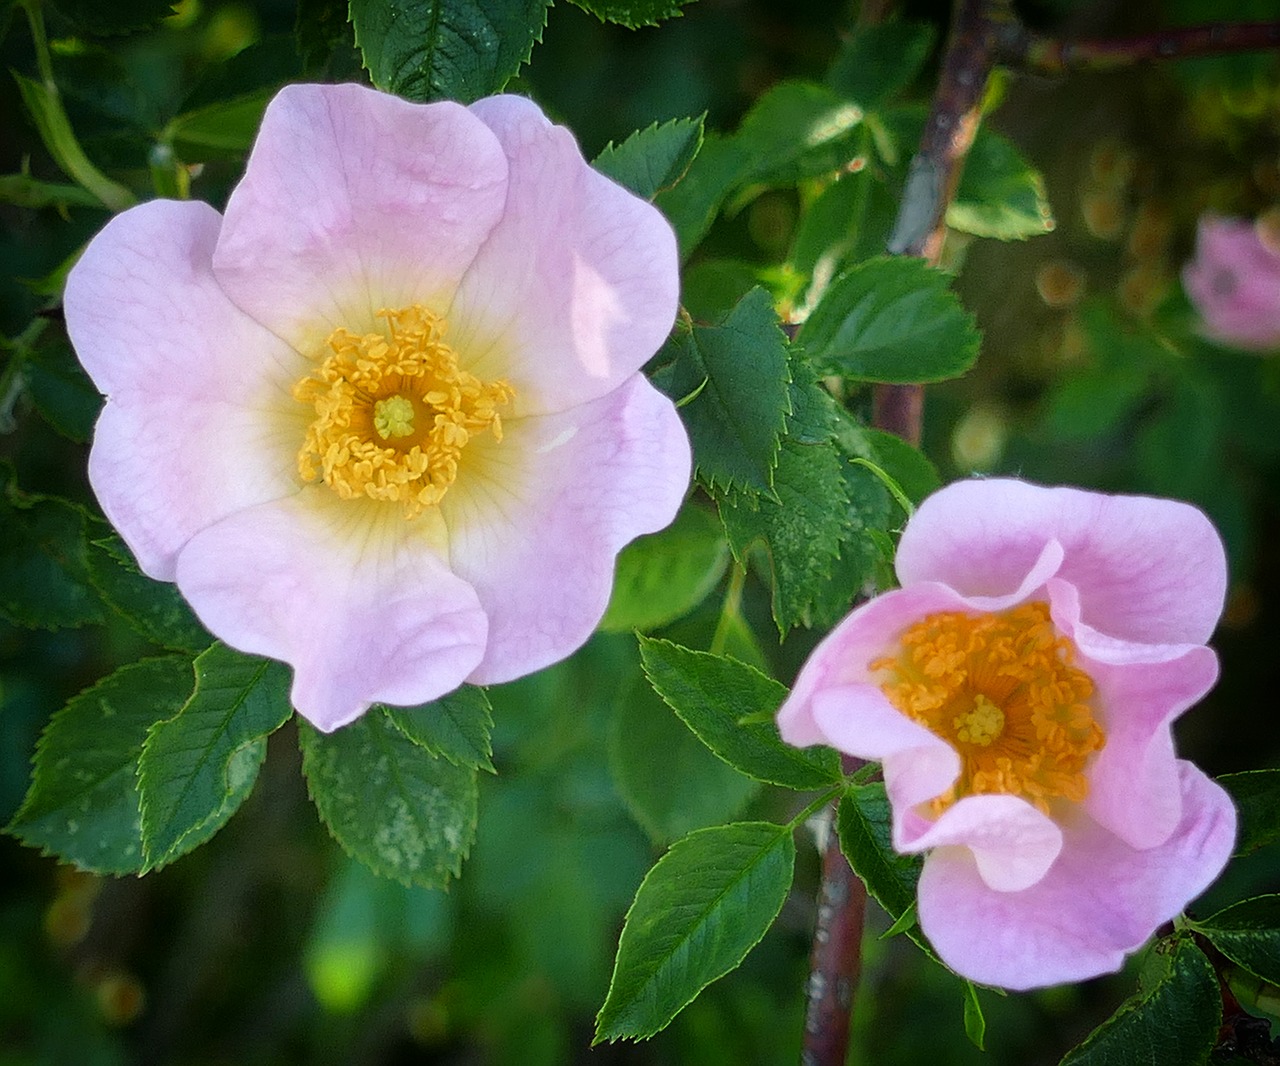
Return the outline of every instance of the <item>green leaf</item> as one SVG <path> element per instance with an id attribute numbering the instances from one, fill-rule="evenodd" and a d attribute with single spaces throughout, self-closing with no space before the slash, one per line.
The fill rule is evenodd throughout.
<path id="1" fill-rule="evenodd" d="M 949 287 L 950 277 L 912 257 L 879 257 L 854 267 L 832 283 L 796 338 L 823 371 L 857 380 L 899 383 L 918 383 L 942 380 L 963 374 L 976 360 L 981 339 L 972 315 L 964 309 Z"/>
<path id="2" fill-rule="evenodd" d="M 682 7 L 694 0 L 571 0 L 574 4 L 603 21 L 616 23 L 634 29 L 646 26 L 656 26 L 660 21 L 680 16 Z"/>
<path id="3" fill-rule="evenodd" d="M 919 856 L 898 854 L 891 844 L 891 809 L 883 784 L 878 782 L 850 787 L 841 801 L 837 818 L 837 830 L 842 850 L 854 871 L 865 884 L 869 893 L 895 922 L 914 907 L 922 860 Z M 920 940 L 918 931 L 907 930 L 913 939 Z"/>
<path id="4" fill-rule="evenodd" d="M 1193 923 L 1193 927 L 1207 938 L 1222 954 L 1263 981 L 1280 986 L 1280 894 L 1255 897 L 1238 902 L 1219 911 L 1205 921 Z"/>
<path id="5" fill-rule="evenodd" d="M 748 801 L 759 792 L 759 784 L 719 759 L 674 713 L 637 671 L 619 698 L 608 740 L 609 769 L 618 792 L 637 821 L 654 842 L 665 845 L 696 829 L 727 822 L 738 816 Z"/>
<path id="6" fill-rule="evenodd" d="M 136 203 L 135 198 L 129 190 L 109 179 L 88 160 L 73 132 L 56 89 L 52 86 L 13 72 L 25 105 L 35 124 L 42 140 L 57 165 L 70 177 L 99 200 L 104 205 L 114 211 L 120 211 Z"/>
<path id="7" fill-rule="evenodd" d="M 872 453 L 870 457 L 893 479 L 912 503 L 917 504 L 941 486 L 941 479 L 935 466 L 921 451 L 895 435 L 870 427 L 860 427 Z"/>
<path id="8" fill-rule="evenodd" d="M 114 534 L 91 543 L 87 557 L 89 576 L 104 602 L 121 614 L 137 632 L 157 645 L 175 650 L 197 653 L 209 647 L 214 639 L 203 627 L 173 584 L 152 579 L 141 573 L 123 540 Z"/>
<path id="9" fill-rule="evenodd" d="M 174 118 L 165 129 L 164 138 L 184 161 L 201 161 L 212 158 L 237 157 L 247 152 L 255 139 L 267 104 L 279 89 L 275 85 L 237 98 L 214 103 L 185 112 Z"/>
<path id="10" fill-rule="evenodd" d="M 639 637 L 641 657 L 646 676 L 661 697 L 717 756 L 743 773 L 761 781 L 799 790 L 819 789 L 841 781 L 843 776 L 838 754 L 827 748 L 799 749 L 783 742 L 773 722 L 759 719 L 776 711 L 786 696 L 786 688 L 750 666 L 733 659 L 684 648 L 668 641 Z"/>
<path id="11" fill-rule="evenodd" d="M 734 137 L 735 144 L 751 163 L 743 182 L 759 182 L 767 185 L 792 184 L 804 178 L 836 173 L 857 154 L 859 127 L 863 117 L 862 109 L 824 86 L 813 82 L 791 80 L 778 83 L 762 95 L 748 112 Z"/>
<path id="12" fill-rule="evenodd" d="M 618 558 L 612 595 L 600 628 L 606 631 L 651 630 L 667 624 L 683 616 L 699 605 L 719 582 L 728 564 L 728 550 L 721 525 L 707 509 L 690 504 L 682 508 L 673 524 L 661 532 L 640 538 L 624 548 Z"/>
<path id="13" fill-rule="evenodd" d="M 409 739 L 432 755 L 443 758 L 456 766 L 496 772 L 491 761 L 491 734 L 493 726 L 491 706 L 484 690 L 475 686 L 466 685 L 432 702 L 414 707 L 384 707 L 389 719 Z"/>
<path id="14" fill-rule="evenodd" d="M 40 181 L 26 174 L 19 173 L 0 175 L 0 202 L 28 209 L 55 207 L 61 210 L 70 207 L 101 207 L 99 199 L 78 185 Z"/>
<path id="15" fill-rule="evenodd" d="M 475 834 L 477 807 L 476 771 L 433 756 L 398 728 L 384 709 L 375 706 L 354 722 L 330 734 L 321 733 L 303 722 L 299 723 L 304 772 L 312 800 L 328 829 L 345 851 L 378 874 L 423 887 L 441 887 L 458 874 Z"/>
<path id="16" fill-rule="evenodd" d="M 672 120 L 661 125 L 656 123 L 631 135 L 620 145 L 608 144 L 591 163 L 595 168 L 644 199 L 653 200 L 657 194 L 673 187 L 683 178 L 700 149 L 703 139 L 703 117 Z"/>
<path id="17" fill-rule="evenodd" d="M 146 868 L 142 847 L 137 771 L 146 735 L 153 724 L 176 714 L 192 692 L 191 662 L 180 655 L 129 664 L 72 699 L 51 718 L 40 739 L 35 757 L 32 783 L 24 803 L 6 830 L 22 841 L 92 872 L 107 874 L 139 873 Z"/>
<path id="18" fill-rule="evenodd" d="M 1240 856 L 1248 854 L 1260 848 L 1280 841 L 1280 768 L 1224 774 L 1217 778 L 1217 782 L 1229 792 L 1237 808 L 1239 824 L 1235 855 Z"/>
<path id="19" fill-rule="evenodd" d="M 749 175 L 751 162 L 744 148 L 732 137 L 706 131 L 700 150 L 681 181 L 672 188 L 659 193 L 654 200 L 676 231 L 682 261 L 687 259 L 709 230 L 725 198 Z"/>
<path id="20" fill-rule="evenodd" d="M 5 531 L 0 540 L 0 614 L 19 625 L 47 628 L 72 627 L 102 621 L 103 615 L 100 601 L 93 588 L 88 567 L 87 520 L 83 510 L 64 500 L 21 492 L 14 483 L 12 468 L 0 461 L 0 525 Z"/>
<path id="21" fill-rule="evenodd" d="M 1221 1000 L 1216 973 L 1203 952 L 1189 938 L 1180 937 L 1159 942 L 1155 950 L 1165 953 L 1165 973 L 1150 987 L 1133 996 L 1081 1044 L 1062 1059 L 1060 1066 L 1149 1066 L 1153 1064 L 1176 1063 L 1180 1066 L 1201 1066 L 1209 1061 L 1221 1021 Z"/>
<path id="22" fill-rule="evenodd" d="M 289 672 L 281 663 L 239 653 L 218 642 L 194 659 L 195 689 L 176 715 L 153 725 L 147 735 L 139 766 L 138 786 L 141 797 L 141 831 L 148 868 L 166 865 L 221 828 L 250 793 L 266 753 L 266 738 L 292 715 L 288 694 Z"/>
<path id="23" fill-rule="evenodd" d="M 827 76 L 827 84 L 839 94 L 870 110 L 907 88 L 919 74 L 932 49 L 935 37 L 934 27 L 928 23 L 885 22 L 875 25 L 859 27 L 843 43 Z"/>
<path id="24" fill-rule="evenodd" d="M 1007 240 L 1024 239 L 1051 231 L 1055 225 L 1051 210 L 1046 198 L 1042 176 L 1027 163 L 1012 143 L 988 129 L 980 128 L 968 155 L 956 197 L 947 210 L 946 221 L 950 227 L 976 236 Z"/>
<path id="25" fill-rule="evenodd" d="M 42 341 L 28 348 L 22 372 L 28 395 L 43 418 L 61 434 L 78 443 L 85 443 L 90 439 L 93 425 L 101 409 L 103 400 L 60 333 L 50 331 Z"/>
<path id="26" fill-rule="evenodd" d="M 355 29 L 355 36 L 374 86 L 412 100 L 455 99 L 468 103 L 499 91 L 529 57 L 534 43 L 540 39 L 551 0 L 350 0 L 350 17 Z"/>
<path id="27" fill-rule="evenodd" d="M 698 830 L 674 844 L 644 878 L 625 920 L 608 995 L 597 1017 L 595 1043 L 622 1038 L 644 1039 L 660 1031 L 707 985 L 735 968 L 770 927 L 786 899 L 792 880 L 795 852 L 790 828 L 767 823 L 749 822 Z"/>
<path id="28" fill-rule="evenodd" d="M 113 35 L 150 27 L 173 14 L 173 3 L 169 0 L 52 0 L 52 5 L 59 14 L 73 24 L 78 31 L 93 35 Z"/>
<path id="29" fill-rule="evenodd" d="M 788 438 L 783 442 L 774 476 L 775 500 L 735 493 L 720 501 L 721 515 L 733 553 L 744 564 L 752 546 L 760 542 L 767 552 L 773 580 L 772 613 L 781 635 L 797 624 L 816 624 L 830 619 L 833 605 L 846 604 L 852 593 L 839 568 L 840 555 L 848 530 L 849 500 L 840 456 L 830 444 L 802 444 Z"/>
<path id="30" fill-rule="evenodd" d="M 699 478 L 713 489 L 741 487 L 763 494 L 772 493 L 772 475 L 790 407 L 788 395 L 789 372 L 787 346 L 768 292 L 756 287 L 739 302 L 720 325 L 678 330 L 664 351 L 674 359 L 654 380 L 676 401 L 697 393 L 680 410 L 690 435 Z"/>
<path id="31" fill-rule="evenodd" d="M 985 1042 L 986 1022 L 982 1007 L 977 995 L 977 988 L 971 981 L 965 981 L 965 993 L 963 1013 L 964 1026 L 966 1034 L 971 1043 L 981 1051 L 985 1051 Z"/>

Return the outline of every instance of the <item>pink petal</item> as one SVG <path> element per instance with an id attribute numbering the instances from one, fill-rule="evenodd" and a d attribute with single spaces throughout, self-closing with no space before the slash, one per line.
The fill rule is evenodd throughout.
<path id="1" fill-rule="evenodd" d="M 506 211 L 462 283 L 450 311 L 451 343 L 467 353 L 468 369 L 487 381 L 504 377 L 516 389 L 515 410 L 519 415 L 556 412 L 605 395 L 637 371 L 657 351 L 671 329 L 679 300 L 675 235 L 658 210 L 587 167 L 570 132 L 550 124 L 535 105 L 519 97 L 503 96 L 479 101 L 470 109 L 496 133 L 509 158 L 510 178 Z"/>
<path id="2" fill-rule="evenodd" d="M 1065 554 L 1056 576 L 1078 587 L 1083 621 L 1096 630 L 1124 640 L 1157 644 L 1203 643 L 1213 631 L 1222 610 L 1226 587 L 1225 551 L 1215 528 L 1199 510 L 1177 501 L 1131 496 L 1110 496 L 1068 488 L 1047 488 L 1009 479 L 956 481 L 922 503 L 903 533 L 895 564 L 903 586 L 938 580 L 970 598 L 1009 593 L 1053 540 L 1060 544 Z"/>
<path id="3" fill-rule="evenodd" d="M 1265 350 L 1280 346 L 1280 255 L 1263 243 L 1254 224 L 1243 220 L 1206 216 L 1200 220 L 1195 258 L 1184 267 L 1182 278 L 1189 298 L 1202 317 L 1206 333 L 1226 343 L 1245 349 Z"/>
<path id="4" fill-rule="evenodd" d="M 461 685 L 483 656 L 488 623 L 472 588 L 449 571 L 432 547 L 427 525 L 406 523 L 397 508 L 340 499 L 325 487 L 316 485 L 292 497 L 240 512 L 196 535 L 178 557 L 178 586 L 206 625 L 235 648 L 289 662 L 295 669 L 291 702 L 316 727 L 329 732 L 355 719 L 376 701 L 409 706 L 432 700 Z"/>
<path id="5" fill-rule="evenodd" d="M 221 221 L 216 211 L 200 202 L 153 201 L 118 215 L 95 237 L 67 279 L 65 306 L 68 330 L 79 358 L 109 400 L 97 426 L 89 476 L 105 512 L 152 577 L 171 580 L 177 551 L 194 533 L 234 511 L 297 491 L 295 452 L 303 431 L 302 412 L 287 391 L 306 370 L 296 353 L 230 303 L 212 276 L 210 259 Z"/>
<path id="6" fill-rule="evenodd" d="M 1063 847 L 1063 832 L 1053 820 L 1019 797 L 1002 793 L 964 796 L 934 820 L 925 820 L 921 816 L 897 818 L 899 809 L 906 815 L 915 813 L 895 801 L 895 849 L 905 853 L 918 853 L 941 847 L 967 849 L 972 855 L 982 880 L 992 889 L 1004 892 L 1023 890 L 1039 882 L 1051 867 Z"/>
<path id="7" fill-rule="evenodd" d="M 691 462 L 688 440 L 673 405 L 637 374 L 610 395 L 563 413 L 504 422 L 505 436 L 500 444 L 487 435 L 473 439 L 464 458 L 467 464 L 439 507 L 449 530 L 449 566 L 472 585 L 490 619 L 489 637 L 484 659 L 468 680 L 481 684 L 496 683 L 527 674 L 565 657 L 587 640 L 607 608 L 616 554 L 632 538 L 662 528 L 673 519 L 688 485 Z"/>
<path id="8" fill-rule="evenodd" d="M 1236 814 L 1227 793 L 1189 763 L 1179 763 L 1183 816 L 1175 832 L 1163 844 L 1146 850 L 1135 850 L 1087 818 L 1065 828 L 1063 850 L 1043 880 L 1021 891 L 997 891 L 985 882 L 971 853 L 961 848 L 942 848 L 929 855 L 919 885 L 919 916 L 923 930 L 946 963 L 967 978 L 1016 990 L 1083 980 L 1119 969 L 1124 958 L 1205 889 L 1221 871 L 1233 848 Z"/>
<path id="9" fill-rule="evenodd" d="M 216 274 L 236 304 L 306 354 L 314 353 L 339 325 L 360 333 L 375 326 L 375 311 L 421 303 L 440 313 L 503 210 L 508 168 L 500 146 L 485 124 L 456 103 L 415 104 L 353 84 L 287 86 L 269 104 L 243 179 L 228 201 L 224 228 L 215 257 Z"/>

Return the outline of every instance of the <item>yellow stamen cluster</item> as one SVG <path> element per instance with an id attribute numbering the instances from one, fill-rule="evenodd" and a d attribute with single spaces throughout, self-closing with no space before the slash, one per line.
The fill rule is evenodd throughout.
<path id="1" fill-rule="evenodd" d="M 386 331 L 357 335 L 340 327 L 327 340 L 331 353 L 317 369 L 294 386 L 293 395 L 300 402 L 314 406 L 315 414 L 298 455 L 299 474 L 306 481 L 321 479 L 344 499 L 365 498 L 402 503 L 406 518 L 438 503 L 457 477 L 462 451 L 473 435 L 489 430 L 498 441 L 503 437 L 498 409 L 515 395 L 506 381 L 484 382 L 459 367 L 457 354 L 443 340 L 446 322 L 417 304 L 400 310 L 379 310 L 378 317 L 386 321 Z"/>
<path id="2" fill-rule="evenodd" d="M 911 625 L 902 635 L 900 653 L 871 663 L 883 690 L 895 707 L 953 745 L 961 757 L 961 774 L 951 789 L 931 802 L 934 813 L 940 813 L 962 796 L 987 793 L 1020 795 L 1048 814 L 1051 800 L 1083 801 L 1089 787 L 1084 771 L 1090 756 L 1104 746 L 1105 736 L 1088 705 L 1095 689 L 1090 677 L 1073 665 L 1074 645 L 1054 629 L 1047 604 L 1036 601 L 1002 613 L 972 616 L 957 612 L 934 613 Z"/>

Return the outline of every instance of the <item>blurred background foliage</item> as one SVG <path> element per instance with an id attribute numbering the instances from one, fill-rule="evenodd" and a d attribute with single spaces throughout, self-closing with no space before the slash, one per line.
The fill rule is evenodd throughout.
<path id="1" fill-rule="evenodd" d="M 737 816 L 790 817 L 783 800 L 714 759 L 644 684 L 630 633 L 602 632 L 570 662 L 493 692 L 495 776 L 483 775 L 479 834 L 462 876 L 447 892 L 405 888 L 365 872 L 330 841 L 307 801 L 292 725 L 273 736 L 261 782 L 226 830 L 180 863 L 137 880 L 77 874 L 0 836 L 0 1066 L 59 1063 L 318 1064 L 790 1063 L 798 1057 L 817 860 L 808 848 L 783 916 L 738 972 L 714 985 L 654 1041 L 589 1049 L 592 1015 L 604 997 L 621 916 L 661 847 L 690 829 Z M 986 338 L 975 370 L 928 392 L 924 447 L 946 480 L 979 471 L 1189 499 L 1209 511 L 1229 543 L 1234 586 L 1218 640 L 1224 676 L 1216 691 L 1178 726 L 1181 748 L 1212 773 L 1280 765 L 1273 701 L 1279 688 L 1280 362 L 1200 340 L 1177 278 L 1204 210 L 1253 217 L 1280 204 L 1280 63 L 1263 53 L 1051 78 L 997 74 L 988 121 L 1041 173 L 1054 228 L 1024 243 L 952 232 L 945 257 Z M 139 197 L 188 193 L 220 206 L 237 177 L 265 101 L 286 80 L 361 77 L 342 2 L 320 0 L 183 0 L 159 26 L 116 37 L 92 35 L 93 4 L 59 0 L 45 7 L 53 74 L 83 151 L 110 180 Z M 651 122 L 706 113 L 707 129 L 732 132 L 760 95 L 783 79 L 826 80 L 857 92 L 861 69 L 841 53 L 858 11 L 837 0 L 701 0 L 661 27 L 629 31 L 558 4 L 513 90 L 531 93 L 576 132 L 588 157 Z M 0 80 L 0 244 L 0 334 L 10 372 L 0 371 L 0 453 L 25 493 L 54 493 L 94 507 L 84 479 L 85 447 L 99 400 L 75 364 L 50 301 L 67 261 L 110 215 L 50 158 L 13 77 Z M 980 995 L 989 1022 L 985 1054 L 965 1040 L 960 985 L 902 938 L 877 940 L 887 921 L 873 914 L 855 1026 L 854 1062 L 1051 1064 L 1113 1010 L 1134 974 L 1024 996 Z M 816 266 L 810 245 L 857 168 L 747 185 L 731 198 L 688 263 L 684 300 L 696 319 L 718 315 L 752 283 L 764 282 L 783 311 L 801 308 Z M 42 633 L 0 622 L 0 823 L 21 804 L 38 731 L 67 697 L 153 647 L 117 622 Z M 761 575 L 732 567 L 717 526 L 693 515 L 678 532 L 699 576 L 701 605 L 656 631 L 693 647 L 719 646 L 788 680 L 817 637 L 802 628 L 778 644 Z M 897 188 L 936 73 L 949 5 L 907 0 L 899 15 L 913 23 L 895 102 L 868 101 L 879 143 L 856 158 L 877 169 L 851 258 L 874 254 L 892 222 Z M 1200 21 L 1275 17 L 1273 0 L 1041 0 L 1019 6 L 1028 23 L 1059 35 L 1117 35 Z M 1274 847 L 1235 864 L 1199 910 L 1280 884 Z M 41 73 L 22 8 L 0 2 L 0 64 L 28 79 Z"/>

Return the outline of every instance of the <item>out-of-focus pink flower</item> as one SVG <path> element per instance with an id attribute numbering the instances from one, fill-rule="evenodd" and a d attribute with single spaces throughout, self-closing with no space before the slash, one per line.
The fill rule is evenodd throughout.
<path id="1" fill-rule="evenodd" d="M 211 631 L 236 648 L 281 659 L 294 666 L 293 705 L 321 730 L 341 727 L 377 701 L 406 705 L 429 701 L 465 682 L 496 683 L 530 673 L 571 653 L 587 639 L 607 606 L 615 555 L 626 542 L 669 523 L 689 482 L 690 448 L 675 410 L 638 372 L 672 327 L 679 295 L 673 232 L 655 209 L 587 167 L 572 136 L 522 97 L 417 105 L 353 85 L 285 88 L 269 106 L 247 168 L 222 217 L 206 203 L 155 201 L 120 214 L 93 241 L 67 281 L 67 325 L 80 359 L 108 400 L 95 432 L 89 475 L 102 506 L 150 576 L 176 584 Z"/>
<path id="2" fill-rule="evenodd" d="M 1205 215 L 1199 223 L 1196 256 L 1184 267 L 1182 277 L 1188 295 L 1203 321 L 1206 334 L 1222 342 L 1244 349 L 1265 350 L 1280 347 L 1280 247 L 1273 241 L 1264 241 L 1259 231 L 1261 223 Z"/>
<path id="3" fill-rule="evenodd" d="M 1179 502 L 1036 486 L 1011 479 L 957 482 L 925 500 L 902 534 L 896 564 L 901 586 L 858 607 L 814 650 L 778 715 L 782 736 L 795 745 L 826 743 L 860 758 L 881 760 L 893 817 L 893 844 L 901 853 L 928 853 L 919 885 L 918 920 L 941 957 L 959 973 L 977 981 L 1018 989 L 1078 980 L 1109 972 L 1217 877 L 1233 847 L 1236 813 L 1225 792 L 1191 764 L 1174 757 L 1170 723 L 1209 690 L 1217 678 L 1217 657 L 1205 644 L 1222 610 L 1227 573 L 1221 539 L 1200 511 Z"/>

